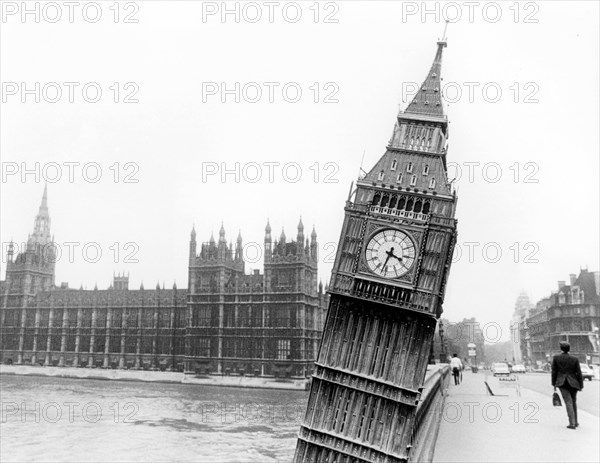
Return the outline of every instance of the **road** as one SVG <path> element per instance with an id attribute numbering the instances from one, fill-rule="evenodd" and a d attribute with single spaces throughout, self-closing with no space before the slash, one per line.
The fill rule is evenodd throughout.
<path id="1" fill-rule="evenodd" d="M 577 399 L 578 409 L 586 411 L 597 417 L 600 417 L 600 381 L 596 380 L 590 381 L 584 380 L 584 389 L 578 394 Z M 550 373 L 528 373 L 524 374 L 519 374 L 519 379 L 522 386 L 540 393 L 548 395 L 548 400 L 551 400 L 551 395 L 553 391 L 551 384 Z"/>

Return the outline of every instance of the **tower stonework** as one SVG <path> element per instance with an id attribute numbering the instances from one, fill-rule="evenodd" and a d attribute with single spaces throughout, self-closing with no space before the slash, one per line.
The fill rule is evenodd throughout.
<path id="1" fill-rule="evenodd" d="M 330 304 L 313 375 L 307 410 L 300 431 L 294 462 L 404 462 L 410 459 L 411 437 L 437 320 L 440 316 L 456 235 L 455 210 L 457 199 L 447 179 L 446 152 L 448 125 L 441 101 L 441 60 L 446 41 L 440 41 L 431 69 L 418 92 L 405 111 L 399 113 L 386 152 L 370 171 L 359 179 L 345 206 L 345 215 L 329 288 Z"/>

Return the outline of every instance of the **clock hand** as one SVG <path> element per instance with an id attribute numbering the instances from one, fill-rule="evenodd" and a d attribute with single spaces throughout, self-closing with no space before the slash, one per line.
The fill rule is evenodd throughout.
<path id="1" fill-rule="evenodd" d="M 386 254 L 388 254 L 388 255 L 383 265 L 383 268 L 385 268 L 391 256 L 389 252 L 387 251 L 386 250 Z"/>
<path id="2" fill-rule="evenodd" d="M 394 251 L 391 251 L 390 256 L 395 258 L 400 262 L 402 262 L 402 258 L 397 256 L 392 252 Z"/>

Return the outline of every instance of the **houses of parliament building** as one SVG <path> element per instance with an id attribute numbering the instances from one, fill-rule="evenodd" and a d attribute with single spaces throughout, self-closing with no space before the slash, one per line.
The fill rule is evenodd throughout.
<path id="1" fill-rule="evenodd" d="M 311 374 L 324 322 L 327 304 L 322 285 L 317 283 L 318 251 L 317 236 L 314 228 L 309 238 L 305 236 L 302 221 L 298 224 L 296 240 L 287 240 L 283 231 L 278 241 L 272 239 L 270 223 L 265 227 L 264 250 L 264 270 L 246 274 L 242 250 L 242 237 L 238 236 L 235 247 L 227 243 L 222 225 L 217 242 L 212 236 L 208 242 L 197 244 L 195 229 L 191 233 L 189 248 L 189 276 L 188 289 L 177 288 L 129 289 L 129 276 L 117 275 L 107 290 L 70 289 L 65 283 L 55 287 L 55 257 L 45 188 L 33 232 L 28 238 L 26 248 L 15 256 L 12 243 L 8 248 L 5 280 L 0 282 L 0 361 L 5 364 L 181 371 L 195 375 L 245 375 L 281 378 L 307 378 Z"/>

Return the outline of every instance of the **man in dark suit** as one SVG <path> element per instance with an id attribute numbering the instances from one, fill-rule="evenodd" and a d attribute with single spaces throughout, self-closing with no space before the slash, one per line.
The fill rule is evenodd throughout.
<path id="1" fill-rule="evenodd" d="M 576 357 L 569 355 L 570 345 L 568 342 L 560 341 L 560 348 L 563 353 L 553 357 L 552 366 L 552 387 L 559 388 L 564 401 L 568 416 L 569 422 L 568 429 L 576 429 L 579 425 L 577 418 L 577 413 L 576 396 L 578 391 L 583 389 L 583 379 L 579 361 Z"/>

